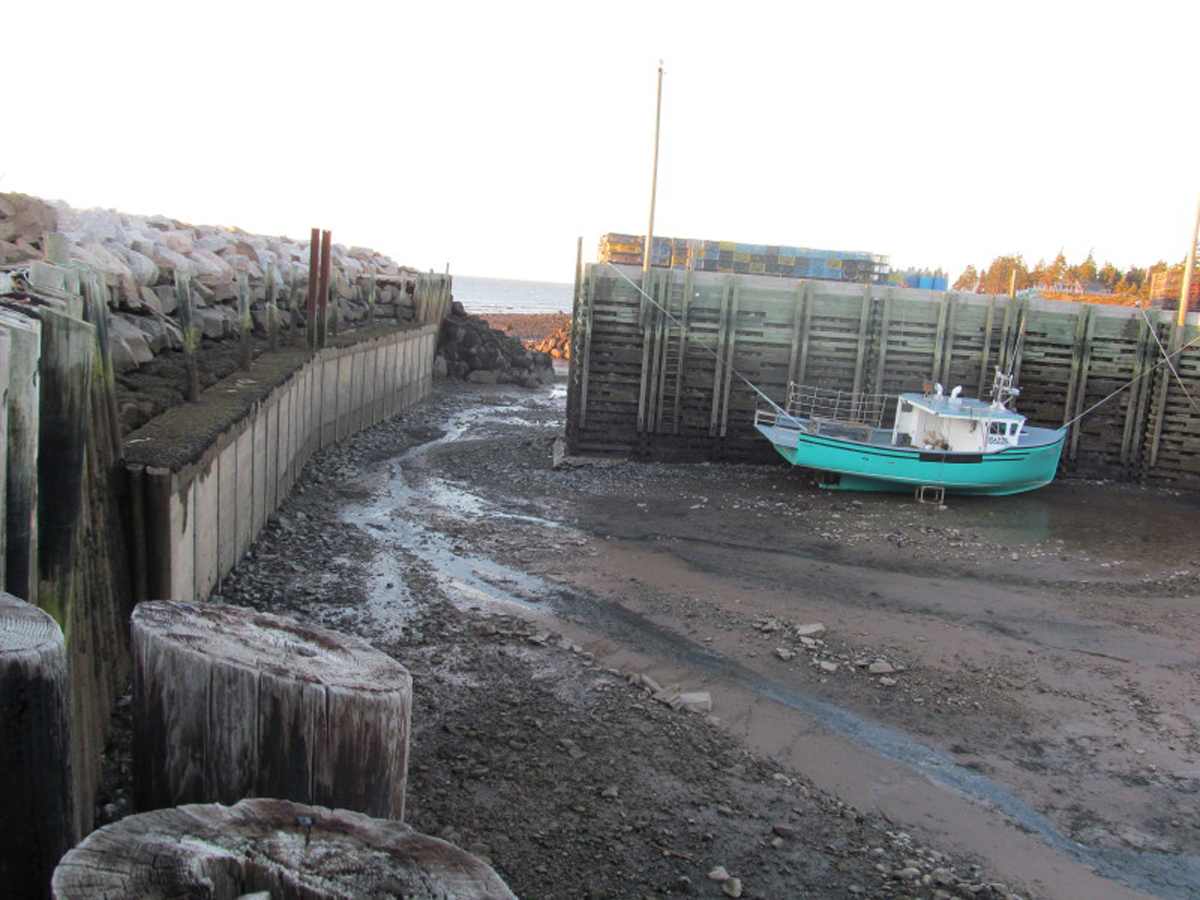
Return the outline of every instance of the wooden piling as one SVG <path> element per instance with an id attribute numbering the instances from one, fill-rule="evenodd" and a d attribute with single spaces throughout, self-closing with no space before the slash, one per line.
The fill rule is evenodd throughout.
<path id="1" fill-rule="evenodd" d="M 307 292 L 307 336 L 310 349 L 315 349 L 320 346 L 318 337 L 317 316 L 319 311 L 318 304 L 318 298 L 320 281 L 321 241 L 321 233 L 318 229 L 312 228 L 310 238 L 310 247 Z"/>
<path id="2" fill-rule="evenodd" d="M 236 607 L 154 601 L 137 606 L 132 621 L 134 668 L 134 801 L 139 810 L 196 802 L 232 803 L 244 796 L 267 796 L 352 809 L 387 818 L 403 820 L 412 679 L 400 664 L 358 639 L 285 618 Z"/>
<path id="3" fill-rule="evenodd" d="M 61 856 L 78 841 L 71 772 L 70 705 L 66 646 L 59 625 L 44 611 L 9 594 L 0 592 L 0 881 L 5 897 L 42 898 L 49 896 L 50 877 Z"/>
<path id="4" fill-rule="evenodd" d="M 304 898 L 308 900 L 341 900 L 348 897 L 440 898 L 444 900 L 517 900 L 497 874 L 487 864 L 445 841 L 417 833 L 401 822 L 374 818 L 351 811 L 273 799 L 243 799 L 235 805 L 197 804 L 133 815 L 97 831 L 66 856 L 53 875 L 53 900 L 90 900 L 123 897 L 182 898 L 202 895 L 217 898 Z"/>
<path id="5" fill-rule="evenodd" d="M 331 287 L 331 253 L 332 247 L 331 232 L 326 230 L 321 233 L 320 279 L 318 287 L 318 300 L 319 308 L 317 313 L 318 323 L 318 347 L 323 348 L 327 345 L 329 292 Z"/>

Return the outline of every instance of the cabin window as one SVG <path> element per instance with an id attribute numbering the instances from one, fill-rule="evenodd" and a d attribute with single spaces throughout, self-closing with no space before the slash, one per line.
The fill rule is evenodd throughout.
<path id="1" fill-rule="evenodd" d="M 989 435 L 995 435 L 1004 436 L 1006 432 L 1006 425 L 1002 422 L 992 422 L 989 426 Z"/>
<path id="2" fill-rule="evenodd" d="M 1018 423 L 1009 423 L 1008 433 L 1010 437 L 1015 435 L 1017 431 L 1018 427 Z"/>
<path id="3" fill-rule="evenodd" d="M 913 408 L 912 404 L 906 401 L 902 400 L 900 406 L 900 411 L 903 413 L 907 413 L 912 412 Z"/>

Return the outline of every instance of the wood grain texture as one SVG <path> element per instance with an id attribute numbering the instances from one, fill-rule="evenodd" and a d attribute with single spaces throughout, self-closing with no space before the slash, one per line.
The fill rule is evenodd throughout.
<path id="1" fill-rule="evenodd" d="M 140 604 L 133 614 L 135 807 L 142 810 L 193 802 L 231 803 L 249 796 L 265 796 L 344 807 L 395 820 L 403 819 L 412 680 L 402 665 L 359 639 L 281 617 L 237 607 L 160 601 Z"/>
<path id="2" fill-rule="evenodd" d="M 516 900 L 496 872 L 479 860 L 445 841 L 420 834 L 401 823 L 368 817 L 356 812 L 271 799 L 246 799 L 231 807 L 214 804 L 188 805 L 131 816 L 95 832 L 64 857 L 53 876 L 54 900 L 97 900 L 206 898 L 228 900 L 265 890 L 273 900 L 350 900 L 403 897 L 407 900 Z"/>
<path id="3" fill-rule="evenodd" d="M 0 889 L 5 896 L 37 898 L 48 896 L 51 875 L 58 860 L 77 840 L 72 792 L 67 659 L 62 631 L 45 611 L 0 591 Z"/>

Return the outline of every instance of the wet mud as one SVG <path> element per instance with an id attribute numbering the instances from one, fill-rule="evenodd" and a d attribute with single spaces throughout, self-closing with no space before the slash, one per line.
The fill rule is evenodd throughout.
<path id="1" fill-rule="evenodd" d="M 456 654 L 450 638 L 413 648 L 413 633 L 430 631 L 430 603 L 453 619 L 527 622 L 537 636 L 556 634 L 586 669 L 711 695 L 711 716 L 688 718 L 689 727 L 706 727 L 817 792 L 960 863 L 1031 897 L 1186 897 L 1200 893 L 1200 730 L 1195 648 L 1200 637 L 1200 553 L 1191 548 L 1200 505 L 1192 494 L 1109 483 L 1061 481 L 1039 492 L 1007 498 L 951 498 L 943 507 L 920 504 L 903 495 L 821 491 L 784 465 L 677 465 L 577 461 L 552 469 L 551 444 L 562 428 L 565 394 L 561 386 L 539 389 L 447 386 L 383 438 L 327 461 L 308 498 L 282 510 L 257 557 L 231 577 L 225 599 L 304 611 L 437 667 Z M 316 573 L 303 564 L 304 592 L 284 589 L 272 546 L 319 517 L 332 521 L 334 558 Z M 858 870 L 811 896 L 895 896 L 895 868 L 871 885 Z M 640 896 L 618 890 L 576 892 L 552 881 L 530 896 Z M 959 896 L 926 872 L 925 881 L 904 885 L 910 896 Z M 745 896 L 778 896 L 768 885 L 794 885 L 766 862 L 773 875 Z M 343 603 L 323 599 L 337 585 L 349 595 Z"/>

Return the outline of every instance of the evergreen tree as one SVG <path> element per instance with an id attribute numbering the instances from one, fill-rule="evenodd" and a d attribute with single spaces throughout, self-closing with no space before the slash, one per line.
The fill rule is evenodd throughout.
<path id="1" fill-rule="evenodd" d="M 1008 255 L 997 257 L 982 276 L 979 291 L 988 294 L 1008 294 L 1014 271 L 1016 274 L 1015 287 L 1018 291 L 1028 287 L 1030 283 L 1029 274 L 1020 255 Z"/>
<path id="2" fill-rule="evenodd" d="M 977 288 L 979 281 L 979 277 L 978 273 L 973 265 L 968 264 L 966 268 L 951 287 L 957 291 L 974 292 Z"/>
<path id="3" fill-rule="evenodd" d="M 1057 285 L 1062 283 L 1067 280 L 1068 264 L 1061 249 L 1054 261 L 1046 271 L 1046 283 L 1051 286 Z"/>

